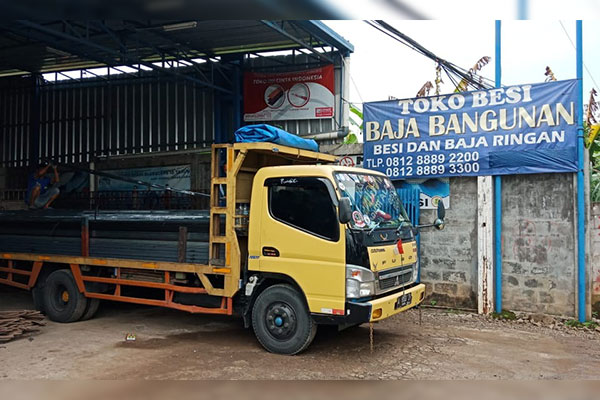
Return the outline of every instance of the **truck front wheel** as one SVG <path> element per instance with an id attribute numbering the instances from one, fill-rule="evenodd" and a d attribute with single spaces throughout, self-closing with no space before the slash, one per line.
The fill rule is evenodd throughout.
<path id="1" fill-rule="evenodd" d="M 306 349 L 312 341 L 316 333 L 317 326 L 312 319 L 301 294 L 290 285 L 278 284 L 268 288 L 259 295 L 254 304 L 252 311 L 252 321 L 253 329 L 258 340 L 264 348 L 273 353 L 289 355 L 296 354 Z"/>

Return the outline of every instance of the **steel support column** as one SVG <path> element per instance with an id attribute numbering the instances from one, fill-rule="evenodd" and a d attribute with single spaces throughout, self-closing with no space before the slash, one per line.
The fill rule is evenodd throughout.
<path id="1" fill-rule="evenodd" d="M 495 258 L 495 311 L 499 314 L 502 310 L 502 178 L 498 175 L 494 177 L 494 195 L 495 201 L 494 205 L 495 211 L 494 218 L 495 216 L 494 226 L 495 238 L 494 242 Z M 501 21 L 497 20 L 495 24 L 495 39 L 496 43 L 495 56 L 495 87 L 501 87 Z"/>
<path id="2" fill-rule="evenodd" d="M 40 126 L 40 82 L 42 78 L 38 73 L 31 76 L 33 81 L 32 96 L 30 105 L 29 126 L 30 147 L 29 145 L 28 164 L 31 166 L 35 165 L 39 159 Z"/>
<path id="3" fill-rule="evenodd" d="M 238 57 L 237 61 L 234 65 L 233 73 L 232 98 L 233 126 L 233 131 L 234 131 L 241 127 L 242 113 L 243 112 L 242 105 L 242 77 L 243 57 Z"/>
<path id="4" fill-rule="evenodd" d="M 585 200 L 584 193 L 585 189 L 584 180 L 584 147 L 583 143 L 584 139 L 583 112 L 583 77 L 582 20 L 576 21 L 576 66 L 578 86 L 577 91 L 578 102 L 577 123 L 577 150 L 578 158 L 577 181 L 577 314 L 579 322 L 586 322 L 586 284 L 585 261 Z"/>

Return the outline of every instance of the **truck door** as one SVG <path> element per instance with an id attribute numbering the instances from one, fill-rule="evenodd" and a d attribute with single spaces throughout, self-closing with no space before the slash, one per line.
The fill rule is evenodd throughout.
<path id="1" fill-rule="evenodd" d="M 337 201 L 333 187 L 330 181 L 324 178 L 310 177 L 283 177 L 266 179 L 265 184 L 266 195 L 261 224 L 261 240 L 260 271 L 280 273 L 293 278 L 305 294 L 311 312 L 331 314 L 343 314 L 345 298 L 345 242 L 343 231 L 337 217 Z"/>

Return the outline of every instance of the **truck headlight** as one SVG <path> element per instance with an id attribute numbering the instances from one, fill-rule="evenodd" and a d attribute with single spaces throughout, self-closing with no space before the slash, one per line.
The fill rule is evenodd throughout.
<path id="1" fill-rule="evenodd" d="M 361 298 L 371 296 L 375 294 L 375 276 L 372 271 L 363 267 L 352 265 L 346 265 L 346 298 Z"/>
<path id="2" fill-rule="evenodd" d="M 412 282 L 416 282 L 418 276 L 420 264 L 419 265 L 419 261 L 418 261 L 414 264 L 413 269 L 413 271 Z"/>

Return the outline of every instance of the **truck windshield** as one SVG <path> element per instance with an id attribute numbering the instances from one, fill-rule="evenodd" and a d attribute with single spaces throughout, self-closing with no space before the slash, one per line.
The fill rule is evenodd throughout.
<path id="1" fill-rule="evenodd" d="M 411 223 L 399 197 L 391 181 L 386 177 L 374 175 L 355 173 L 337 172 L 334 175 L 341 197 L 348 197 L 352 205 L 352 218 L 350 222 L 351 227 L 357 229 L 372 229 L 380 227 L 400 227 Z"/>

